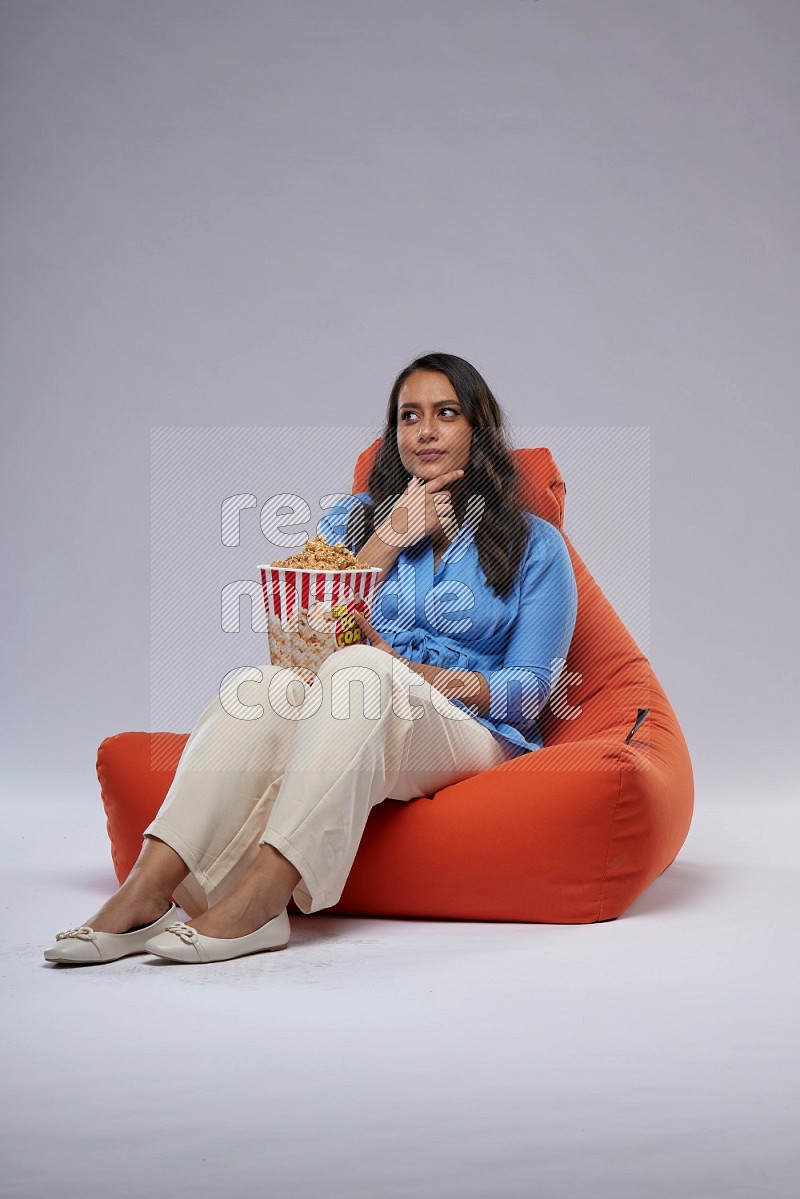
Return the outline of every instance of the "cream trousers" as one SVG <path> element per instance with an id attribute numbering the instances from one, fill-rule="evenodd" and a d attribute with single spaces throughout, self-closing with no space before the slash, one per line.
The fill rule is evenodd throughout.
<path id="1" fill-rule="evenodd" d="M 505 762 L 507 754 L 490 731 L 402 662 L 380 648 L 358 643 L 333 652 L 308 685 L 286 668 L 264 665 L 235 674 L 207 706 L 190 734 L 163 805 L 144 833 L 162 839 L 182 857 L 191 872 L 172 894 L 191 918 L 200 914 L 234 887 L 259 853 L 261 844 L 270 844 L 295 866 L 301 877 L 292 895 L 300 911 L 308 915 L 339 901 L 372 807 L 387 797 L 403 801 L 432 795 L 439 789 Z"/>

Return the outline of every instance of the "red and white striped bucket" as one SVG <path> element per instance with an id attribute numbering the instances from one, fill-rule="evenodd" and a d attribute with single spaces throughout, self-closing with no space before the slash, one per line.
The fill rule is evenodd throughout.
<path id="1" fill-rule="evenodd" d="M 259 569 L 267 618 L 271 664 L 294 668 L 306 668 L 316 672 L 322 663 L 336 648 L 364 641 L 361 630 L 347 611 L 347 602 L 355 598 L 363 601 L 365 614 L 368 619 L 382 568 L 368 568 L 357 570 L 332 570 L 306 569 L 260 565 Z"/>

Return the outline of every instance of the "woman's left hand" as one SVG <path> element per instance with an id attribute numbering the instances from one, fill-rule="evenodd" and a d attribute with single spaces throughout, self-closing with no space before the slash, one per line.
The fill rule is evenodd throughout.
<path id="1" fill-rule="evenodd" d="M 400 656 L 394 649 L 375 629 L 360 609 L 352 603 L 349 608 L 350 614 L 355 621 L 364 636 L 372 646 L 376 646 L 396 658 L 400 659 Z"/>

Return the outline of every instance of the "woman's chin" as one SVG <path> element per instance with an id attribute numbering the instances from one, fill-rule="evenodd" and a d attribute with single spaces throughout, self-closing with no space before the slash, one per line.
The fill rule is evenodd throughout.
<path id="1" fill-rule="evenodd" d="M 434 477 L 450 469 L 447 455 L 443 455 L 431 460 L 416 459 L 415 473 L 427 477 Z"/>

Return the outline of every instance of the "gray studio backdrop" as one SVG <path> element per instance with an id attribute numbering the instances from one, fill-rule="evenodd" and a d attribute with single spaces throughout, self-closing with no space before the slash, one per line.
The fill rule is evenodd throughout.
<path id="1" fill-rule="evenodd" d="M 195 637 L 167 689 L 153 688 L 151 641 L 151 445 L 154 430 L 248 430 L 272 448 L 239 488 L 265 498 L 282 490 L 349 491 L 355 454 L 377 433 L 392 378 L 414 354 L 440 348 L 473 360 L 505 408 L 519 444 L 549 444 L 568 484 L 566 532 L 651 659 L 684 727 L 695 765 L 699 800 L 790 794 L 796 707 L 793 681 L 797 416 L 799 6 L 791 0 L 593 0 L 342 2 L 4 0 L 2 26 L 4 530 L 3 782 L 13 790 L 99 804 L 94 759 L 101 738 L 126 729 L 188 729 L 219 683 L 225 643 Z M 199 475 L 186 478 L 182 500 L 211 493 Z M 297 430 L 291 462 L 275 452 Z"/>

